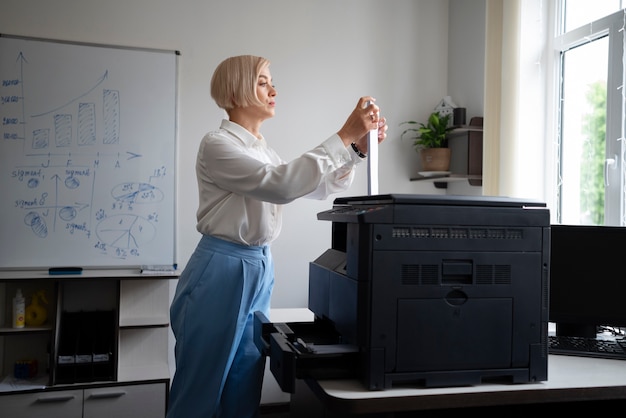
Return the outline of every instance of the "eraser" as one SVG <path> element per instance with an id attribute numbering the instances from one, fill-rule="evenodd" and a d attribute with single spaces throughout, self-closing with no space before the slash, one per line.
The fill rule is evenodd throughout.
<path id="1" fill-rule="evenodd" d="M 81 274 L 83 269 L 80 267 L 52 267 L 54 268 L 49 268 L 49 274 L 52 275 L 58 275 L 77 274 Z"/>

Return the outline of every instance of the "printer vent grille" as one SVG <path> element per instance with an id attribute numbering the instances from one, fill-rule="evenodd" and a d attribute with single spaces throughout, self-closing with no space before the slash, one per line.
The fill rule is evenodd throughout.
<path id="1" fill-rule="evenodd" d="M 435 264 L 403 264 L 401 270 L 401 283 L 404 285 L 439 285 L 439 266 Z"/>
<path id="2" fill-rule="evenodd" d="M 439 266 L 435 264 L 403 264 L 401 267 L 401 283 L 404 285 L 439 285 Z M 475 284 L 480 285 L 511 285 L 511 265 L 505 265 L 481 264 L 476 266 L 476 276 Z"/>
<path id="3" fill-rule="evenodd" d="M 451 227 L 439 226 L 435 227 L 423 226 L 394 226 L 392 230 L 392 238 L 413 238 L 422 239 L 426 238 L 447 239 L 464 239 L 479 240 L 486 239 L 491 240 L 495 239 L 500 240 L 516 240 L 523 239 L 523 230 L 515 228 L 493 228 L 471 227 L 467 228 L 461 227 Z"/>
<path id="4" fill-rule="evenodd" d="M 482 265 L 477 265 L 476 271 L 477 275 L 476 284 L 487 284 L 489 285 L 494 284 L 507 285 L 511 284 L 511 265 L 495 265 L 486 264 Z"/>

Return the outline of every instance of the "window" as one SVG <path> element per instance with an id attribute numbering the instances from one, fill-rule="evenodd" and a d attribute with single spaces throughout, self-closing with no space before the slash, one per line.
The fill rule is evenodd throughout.
<path id="1" fill-rule="evenodd" d="M 561 14 L 563 25 L 562 31 L 569 31 L 607 16 L 622 9 L 622 0 L 596 0 L 592 1 L 586 0 L 563 0 L 563 5 L 562 7 L 563 13 Z"/>
<path id="2" fill-rule="evenodd" d="M 626 196 L 624 184 L 623 143 L 624 130 L 623 59 L 623 48 L 625 37 L 625 14 L 620 0 L 601 0 L 592 2 L 584 0 L 562 0 L 554 45 L 557 53 L 558 115 L 556 165 L 557 175 L 556 222 L 566 224 L 607 225 L 626 225 L 624 210 Z"/>

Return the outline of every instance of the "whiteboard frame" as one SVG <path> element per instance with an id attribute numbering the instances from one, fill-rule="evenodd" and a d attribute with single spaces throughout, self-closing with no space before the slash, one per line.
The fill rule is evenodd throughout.
<path id="1" fill-rule="evenodd" d="M 171 253 L 172 257 L 171 265 L 177 266 L 177 217 L 178 187 L 177 183 L 179 146 L 179 63 L 180 50 L 175 50 L 96 43 L 17 35 L 0 33 L 0 38 L 46 43 L 95 48 L 103 48 L 115 50 L 135 51 L 152 53 L 173 54 L 174 58 L 174 64 L 173 95 L 174 99 L 173 108 L 173 137 L 172 175 L 172 194 L 171 221 L 172 233 Z M 88 264 L 82 267 L 86 270 L 120 270 L 124 271 L 137 268 L 141 269 L 146 267 L 143 261 L 136 263 Z M 35 271 L 46 270 L 50 267 L 64 267 L 66 263 L 60 265 L 55 264 L 43 266 L 10 265 L 0 264 L 0 272 L 23 271 Z M 159 264 L 170 265 L 169 260 Z"/>

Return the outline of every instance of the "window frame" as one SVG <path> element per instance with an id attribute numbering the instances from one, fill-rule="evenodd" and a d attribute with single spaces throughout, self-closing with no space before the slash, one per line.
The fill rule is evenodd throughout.
<path id="1" fill-rule="evenodd" d="M 563 69 L 563 53 L 608 35 L 609 43 L 609 56 L 607 82 L 606 146 L 605 161 L 605 225 L 626 225 L 624 210 L 626 196 L 624 189 L 624 96 L 622 88 L 624 84 L 623 60 L 626 32 L 625 28 L 626 8 L 610 15 L 561 34 L 564 23 L 562 1 L 560 5 L 557 11 L 555 33 L 553 43 L 555 70 L 555 82 L 558 90 L 554 101 L 557 109 L 556 124 L 555 159 L 553 168 L 557 173 L 555 191 L 557 195 L 555 199 L 556 222 L 560 224 L 560 146 L 562 138 L 561 119 L 561 88 Z M 615 170 L 606 165 L 610 158 L 615 160 Z"/>

